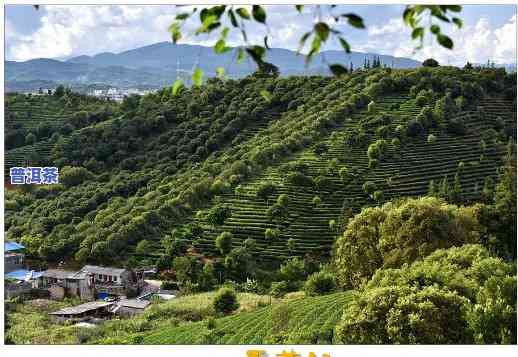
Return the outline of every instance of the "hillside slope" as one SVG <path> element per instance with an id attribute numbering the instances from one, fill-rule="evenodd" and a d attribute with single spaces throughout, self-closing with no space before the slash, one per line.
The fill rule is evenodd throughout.
<path id="1" fill-rule="evenodd" d="M 353 292 L 346 292 L 323 296 L 299 299 L 279 305 L 267 306 L 252 312 L 247 312 L 216 319 L 215 328 L 211 330 L 207 329 L 205 321 L 187 324 L 171 328 L 165 327 L 159 331 L 145 335 L 141 343 L 148 344 L 280 344 L 284 343 L 303 344 L 329 344 L 333 342 L 333 329 L 339 320 L 346 305 L 353 297 Z"/>
<path id="2" fill-rule="evenodd" d="M 47 259 L 73 258 L 101 262 L 131 258 L 153 264 L 158 257 L 170 262 L 171 246 L 179 239 L 190 251 L 213 257 L 220 256 L 213 239 L 222 232 L 233 233 L 232 247 L 239 248 L 248 237 L 257 241 L 253 252 L 265 260 L 283 260 L 290 256 L 307 254 L 328 256 L 336 233 L 349 216 L 363 207 L 401 196 L 415 196 L 427 193 L 431 179 L 438 186 L 447 179 L 446 187 L 455 184 L 460 196 L 448 197 L 462 203 L 480 200 L 489 177 L 494 183 L 508 136 L 515 136 L 516 118 L 513 101 L 513 78 L 498 70 L 468 71 L 445 67 L 402 71 L 383 69 L 361 71 L 339 78 L 307 77 L 276 78 L 258 75 L 235 81 L 211 81 L 204 87 L 184 91 L 175 98 L 168 89 L 127 104 L 122 116 L 75 131 L 67 141 L 56 144 L 53 149 L 54 158 L 61 165 L 82 166 L 91 171 L 72 184 L 56 187 L 51 191 L 7 196 L 6 229 L 8 238 L 23 241 L 32 253 Z M 384 148 L 375 161 L 368 147 L 384 139 Z M 231 215 L 216 223 L 210 216 L 228 206 Z M 136 254 L 133 247 L 142 240 L 150 242 L 146 254 Z M 266 196 L 256 195 L 263 183 L 272 183 L 274 192 Z M 275 203 L 285 194 L 283 205 Z"/>

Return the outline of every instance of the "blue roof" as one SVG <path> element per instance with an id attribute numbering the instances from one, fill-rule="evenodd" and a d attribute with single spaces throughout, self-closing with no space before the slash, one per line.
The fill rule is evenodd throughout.
<path id="1" fill-rule="evenodd" d="M 35 279 L 39 278 L 42 274 L 41 272 L 36 272 L 32 270 L 19 269 L 11 272 L 7 274 L 6 273 L 4 277 L 19 280 L 26 280 L 28 277 L 28 280 Z"/>
<path id="2" fill-rule="evenodd" d="M 8 242 L 4 242 L 4 252 L 9 252 L 18 250 L 26 248 L 24 246 L 18 243 L 10 241 L 6 241 Z"/>

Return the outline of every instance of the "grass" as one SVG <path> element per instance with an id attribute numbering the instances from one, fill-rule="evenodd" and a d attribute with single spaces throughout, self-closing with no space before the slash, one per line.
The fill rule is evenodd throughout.
<path id="1" fill-rule="evenodd" d="M 344 307 L 353 297 L 353 292 L 347 292 L 307 298 L 297 298 L 259 308 L 255 311 L 239 313 L 217 319 L 214 330 L 208 330 L 206 322 L 200 322 L 190 323 L 178 326 L 165 327 L 156 332 L 144 335 L 140 341 L 145 344 L 196 344 L 203 343 L 226 344 L 254 344 L 277 343 L 331 343 L 333 329 L 340 317 Z"/>
<path id="2" fill-rule="evenodd" d="M 78 328 L 72 326 L 60 325 L 52 320 L 48 313 L 69 306 L 79 303 L 77 300 L 54 301 L 43 299 L 37 299 L 20 303 L 6 303 L 7 316 L 6 321 L 5 342 L 12 344 L 76 344 L 78 341 L 77 336 Z"/>

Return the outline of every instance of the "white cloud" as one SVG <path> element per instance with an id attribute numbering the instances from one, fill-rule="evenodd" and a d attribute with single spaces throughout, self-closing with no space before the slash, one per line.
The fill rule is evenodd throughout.
<path id="1" fill-rule="evenodd" d="M 412 41 L 410 35 L 410 30 L 401 19 L 391 19 L 383 25 L 373 26 L 368 29 L 368 41 L 364 44 L 360 44 L 359 48 L 364 51 L 381 53 L 404 57 L 412 57 L 421 60 L 431 57 L 435 58 L 441 63 L 447 64 L 462 65 L 467 61 L 478 63 L 485 63 L 488 59 L 497 63 L 510 63 L 516 61 L 516 28 L 517 18 L 515 14 L 511 19 L 500 28 L 492 29 L 489 22 L 486 18 L 480 18 L 474 26 L 464 26 L 461 30 L 442 24 L 442 30 L 454 40 L 454 49 L 450 51 L 438 45 L 428 32 L 425 36 L 424 47 L 416 51 L 417 43 Z"/>
<path id="2" fill-rule="evenodd" d="M 170 41 L 170 34 L 166 31 L 177 12 L 190 12 L 192 6 L 186 6 L 180 9 L 173 6 L 159 6 L 155 5 L 143 6 L 130 5 L 118 6 L 99 5 L 91 6 L 63 6 L 53 5 L 44 7 L 44 14 L 40 19 L 41 25 L 34 33 L 27 35 L 16 29 L 10 21 L 6 21 L 6 29 L 7 59 L 24 60 L 38 57 L 57 58 L 86 54 L 90 55 L 106 51 L 118 52 L 162 41 Z M 437 45 L 434 38 L 426 37 L 424 48 L 414 53 L 416 43 L 411 40 L 409 27 L 405 26 L 400 18 L 393 18 L 383 23 L 369 27 L 367 31 L 352 30 L 349 26 L 344 27 L 346 39 L 350 42 L 353 50 L 416 58 L 420 60 L 430 57 L 437 58 L 440 62 L 461 65 L 467 61 L 483 63 L 490 59 L 498 63 L 513 61 L 516 57 L 516 33 L 517 17 L 515 15 L 498 28 L 492 28 L 487 19 L 481 17 L 474 25 L 458 30 L 451 26 L 441 25 L 444 30 L 454 39 L 455 47 L 453 51 L 449 51 Z M 269 27 L 248 22 L 247 27 L 250 43 L 262 43 L 264 36 L 268 34 L 270 47 L 297 49 L 299 39 L 305 31 L 310 29 L 314 21 L 312 13 L 305 8 L 303 15 L 298 14 L 292 7 L 279 6 L 267 6 Z M 217 33 L 212 36 L 194 36 L 193 34 L 199 23 L 197 14 L 194 19 L 186 22 L 181 43 L 212 45 Z M 227 42 L 233 46 L 242 44 L 241 34 L 232 31 Z M 326 48 L 340 49 L 339 44 L 329 44 Z"/>
<path id="3" fill-rule="evenodd" d="M 174 7 L 142 6 L 53 6 L 45 6 L 45 14 L 41 19 L 41 26 L 31 35 L 17 35 L 15 29 L 7 39 L 8 55 L 9 59 L 20 60 L 41 57 L 55 58 L 83 54 L 93 54 L 105 51 L 117 52 L 169 39 L 166 24 L 160 31 L 155 28 L 153 19 L 160 18 L 165 23 L 168 16 L 169 22 L 173 20 Z"/>

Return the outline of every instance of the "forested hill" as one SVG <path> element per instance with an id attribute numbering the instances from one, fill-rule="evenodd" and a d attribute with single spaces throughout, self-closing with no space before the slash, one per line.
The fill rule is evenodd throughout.
<path id="1" fill-rule="evenodd" d="M 483 202 L 491 196 L 508 142 L 516 137 L 516 77 L 494 69 L 459 70 L 453 66 L 407 70 L 373 69 L 337 77 L 275 77 L 257 73 L 239 80 L 212 79 L 200 88 L 184 89 L 175 96 L 169 87 L 144 97 L 130 96 L 118 107 L 106 107 L 106 103 L 93 104 L 83 116 L 88 118 L 99 109 L 108 115 L 101 120 L 87 120 L 70 131 L 56 134 L 46 157 L 40 158 L 61 167 L 60 185 L 6 191 L 6 238 L 23 242 L 30 254 L 49 260 L 73 259 L 101 263 L 125 260 L 129 264 L 156 264 L 166 269 L 175 255 L 204 255 L 216 260 L 225 259 L 228 275 L 237 280 L 246 275 L 250 255 L 259 256 L 264 260 L 278 261 L 293 256 L 328 256 L 335 237 L 350 217 L 362 208 L 403 196 L 435 195 L 453 203 Z M 66 101 L 72 94 L 64 93 L 58 100 Z M 17 101 L 18 107 L 31 101 Z M 40 163 L 25 157 L 33 165 Z"/>

